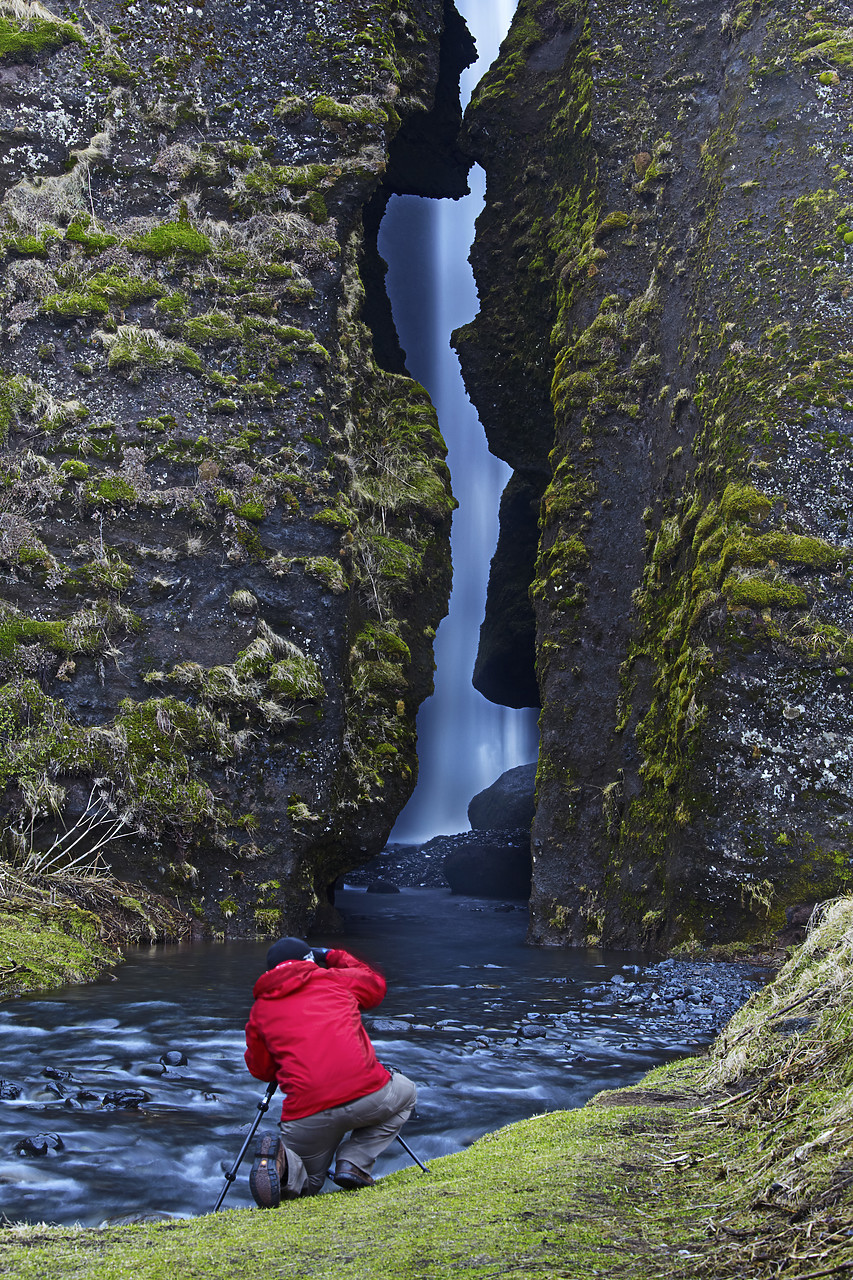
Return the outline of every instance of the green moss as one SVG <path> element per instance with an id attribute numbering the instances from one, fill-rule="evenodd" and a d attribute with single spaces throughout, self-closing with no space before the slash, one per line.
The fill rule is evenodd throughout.
<path id="1" fill-rule="evenodd" d="M 255 521 L 260 521 L 264 519 L 266 515 L 266 507 L 264 503 L 261 499 L 249 499 L 239 504 L 235 509 L 237 515 L 246 520 Z"/>
<path id="2" fill-rule="evenodd" d="M 813 60 L 830 64 L 843 69 L 850 69 L 853 65 L 853 35 L 850 28 L 836 28 L 824 23 L 811 29 L 802 40 L 803 50 L 797 56 L 797 61 L 802 62 Z"/>
<path id="3" fill-rule="evenodd" d="M 86 253 L 98 253 L 117 243 L 117 236 L 91 229 L 91 219 L 86 215 L 78 216 L 69 225 L 65 233 L 65 239 L 70 242 L 80 244 Z"/>
<path id="4" fill-rule="evenodd" d="M 117 552 L 108 549 L 102 558 L 88 563 L 66 576 L 63 585 L 64 591 L 84 593 L 93 589 L 100 593 L 114 592 L 119 595 L 129 587 L 135 576 L 131 566 L 125 562 Z M 133 499 L 123 499 L 117 496 L 108 500 L 115 505 L 124 500 L 131 504 Z"/>
<path id="5" fill-rule="evenodd" d="M 92 274 L 79 285 L 45 297 L 39 308 L 45 313 L 70 317 L 108 314 L 112 303 L 124 309 L 133 303 L 161 296 L 166 291 L 158 281 L 131 274 L 121 267 L 114 267 L 107 270 Z"/>
<path id="6" fill-rule="evenodd" d="M 272 196 L 278 194 L 282 188 L 286 187 L 295 194 L 305 194 L 326 178 L 330 171 L 331 166 L 320 164 L 299 166 L 275 165 L 260 161 L 243 179 L 246 189 L 249 193 L 261 196 Z"/>
<path id="7" fill-rule="evenodd" d="M 33 235 L 13 236 L 6 241 L 6 247 L 12 252 L 20 256 L 46 258 L 50 240 L 57 238 L 59 233 L 51 229 L 46 231 L 40 236 Z"/>
<path id="8" fill-rule="evenodd" d="M 66 638 L 67 623 L 34 620 L 18 616 L 0 618 L 0 657 L 9 658 L 18 646 L 40 642 L 53 649 L 65 651 L 70 647 Z"/>
<path id="9" fill-rule="evenodd" d="M 89 501 L 96 505 L 104 502 L 116 505 L 124 503 L 131 505 L 137 501 L 138 495 L 136 489 L 127 481 L 119 477 L 112 477 L 87 487 L 87 497 Z"/>
<path id="10" fill-rule="evenodd" d="M 157 258 L 178 255 L 186 255 L 192 257 L 199 257 L 212 253 L 212 245 L 208 237 L 199 231 L 188 221 L 165 222 L 141 235 L 130 239 L 127 243 L 129 249 Z"/>
<path id="11" fill-rule="evenodd" d="M 806 592 L 794 584 L 784 582 L 774 583 L 755 577 L 729 577 L 723 583 L 722 592 L 732 606 L 762 610 L 776 608 L 788 609 L 805 607 L 808 600 Z"/>
<path id="12" fill-rule="evenodd" d="M 76 25 L 68 22 L 50 21 L 40 17 L 32 17 L 25 21 L 18 22 L 0 16 L 0 62 L 27 61 L 41 52 L 54 51 L 69 43 L 85 44 L 84 38 Z"/>
<path id="13" fill-rule="evenodd" d="M 77 460 L 67 459 L 60 466 L 60 471 L 71 480 L 84 480 L 88 477 L 90 469 L 88 465 Z"/>
<path id="14" fill-rule="evenodd" d="M 309 193 L 306 201 L 306 205 L 309 216 L 313 222 L 319 225 L 324 225 L 329 219 L 329 211 L 324 197 L 320 191 L 313 191 Z"/>
<path id="15" fill-rule="evenodd" d="M 632 217 L 626 213 L 621 211 L 614 211 L 603 218 L 596 228 L 595 233 L 596 238 L 603 238 L 616 231 L 622 230 L 632 222 Z"/>
<path id="16" fill-rule="evenodd" d="M 819 569 L 846 563 L 849 557 L 848 551 L 819 539 L 780 531 L 754 536 L 743 533 L 736 533 L 729 536 L 724 543 L 720 564 L 724 571 L 734 564 L 754 566 L 766 564 L 772 560 Z"/>
<path id="17" fill-rule="evenodd" d="M 0 992 L 4 999 L 27 992 L 48 990 L 68 984 L 94 980 L 105 967 L 117 964 L 121 956 L 100 939 L 100 921 L 94 913 L 67 905 L 61 906 L 44 903 L 15 906 L 6 903 L 0 910 L 0 945 L 4 959 L 4 966 L 0 978 Z"/>
<path id="18" fill-rule="evenodd" d="M 384 124 L 387 119 L 386 111 L 378 105 L 367 103 L 360 105 L 343 103 L 327 96 L 320 96 L 312 101 L 311 110 L 318 119 L 323 120 L 362 124 Z"/>
<path id="19" fill-rule="evenodd" d="M 132 325 L 120 325 L 114 333 L 99 331 L 96 335 L 108 351 L 108 367 L 113 368 L 141 366 L 152 368 L 176 364 L 194 372 L 203 372 L 203 365 L 200 357 L 185 344 L 165 338 L 155 330 L 142 328 Z"/>
<path id="20" fill-rule="evenodd" d="M 177 319 L 184 317 L 187 313 L 189 306 L 189 300 L 186 293 L 179 291 L 168 294 L 160 298 L 156 305 L 156 311 L 160 314 Z"/>
<path id="21" fill-rule="evenodd" d="M 273 665 L 269 675 L 269 685 L 274 693 L 297 699 L 319 700 L 325 696 L 325 689 L 319 665 L 311 658 L 301 655 L 289 657 Z"/>
<path id="22" fill-rule="evenodd" d="M 334 594 L 341 594 L 348 590 L 348 584 L 340 563 L 328 557 L 321 556 L 307 557 L 302 561 L 305 572 L 312 576 L 317 578 Z"/>
<path id="23" fill-rule="evenodd" d="M 182 329 L 183 335 L 191 346 L 196 346 L 232 342 L 240 339 L 244 333 L 241 325 L 229 314 L 219 311 L 212 311 L 194 316 L 184 322 Z"/>
<path id="24" fill-rule="evenodd" d="M 729 483 L 724 491 L 719 508 L 725 521 L 741 520 L 758 523 L 765 519 L 772 509 L 772 501 L 767 495 L 757 492 L 752 486 Z M 706 518 L 711 520 L 715 519 L 716 507 L 715 512 Z M 697 535 L 701 532 L 697 525 Z"/>
<path id="25" fill-rule="evenodd" d="M 295 95 L 289 94 L 279 99 L 275 106 L 273 113 L 277 118 L 285 120 L 292 120 L 304 115 L 308 110 L 308 104 L 301 98 Z"/>

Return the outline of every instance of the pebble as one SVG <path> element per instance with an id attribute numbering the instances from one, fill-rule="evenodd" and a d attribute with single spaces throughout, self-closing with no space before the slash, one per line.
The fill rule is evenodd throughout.
<path id="1" fill-rule="evenodd" d="M 523 1023 L 520 1029 L 521 1036 L 528 1039 L 546 1038 L 546 1029 L 541 1025 L 533 1023 Z"/>

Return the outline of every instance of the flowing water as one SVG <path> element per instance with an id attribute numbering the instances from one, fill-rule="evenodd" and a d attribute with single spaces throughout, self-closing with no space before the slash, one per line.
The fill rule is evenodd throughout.
<path id="1" fill-rule="evenodd" d="M 0 1100 L 0 1212 L 9 1220 L 96 1224 L 147 1215 L 193 1215 L 211 1210 L 264 1088 L 245 1071 L 243 1029 L 250 1008 L 252 983 L 264 967 L 265 942 L 140 948 L 106 980 L 0 1006 L 0 1077 L 20 1095 Z M 349 934 L 326 944 L 343 946 L 380 967 L 389 981 L 387 999 L 366 1020 L 381 1059 L 409 1074 L 418 1083 L 420 1103 L 404 1134 L 422 1160 L 464 1148 L 484 1132 L 536 1113 L 579 1105 L 597 1090 L 634 1081 L 654 1064 L 692 1051 L 711 1034 L 675 1013 L 677 1003 L 638 1001 L 631 966 L 644 964 L 639 954 L 528 949 L 523 943 L 527 914 L 517 906 L 451 896 L 447 890 L 410 890 L 387 896 L 347 891 L 339 895 Z M 225 1207 L 250 1206 L 247 1159 Z M 62 1144 L 40 1156 L 19 1154 L 23 1140 L 43 1135 Z M 380 1175 L 409 1162 L 396 1143 L 376 1166 Z M 168 1054 L 188 1059 L 184 1065 L 164 1066 Z"/>
<path id="2" fill-rule="evenodd" d="M 467 257 L 474 233 L 474 222 L 484 203 L 485 177 L 478 165 L 470 174 L 471 195 L 458 201 L 393 196 L 380 228 L 379 249 L 388 264 L 387 286 L 396 326 L 411 372 L 430 392 L 449 451 L 448 461 L 459 506 L 453 521 L 452 545 L 454 576 L 449 615 L 439 627 L 435 650 L 437 669 L 435 694 L 423 704 L 418 721 L 420 774 L 417 789 L 398 821 L 391 839 L 402 843 L 422 841 L 436 834 L 468 831 L 467 807 L 470 799 L 507 769 L 537 758 L 537 712 L 500 707 L 484 699 L 471 685 L 480 625 L 484 614 L 489 565 L 497 540 L 499 499 L 511 469 L 488 451 L 483 429 L 465 391 L 457 358 L 449 344 L 451 330 L 471 320 L 478 309 L 477 293 Z M 477 40 L 478 60 L 462 77 L 463 103 L 496 55 L 515 8 L 515 0 L 457 0 L 457 6 Z"/>

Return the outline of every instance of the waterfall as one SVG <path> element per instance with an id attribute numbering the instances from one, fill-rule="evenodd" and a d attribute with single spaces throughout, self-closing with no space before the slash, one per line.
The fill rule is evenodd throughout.
<path id="1" fill-rule="evenodd" d="M 484 203 L 485 175 L 477 165 L 470 174 L 471 195 L 457 201 L 394 195 L 381 225 L 378 249 L 388 264 L 387 286 L 396 326 L 410 373 L 428 388 L 449 450 L 448 461 L 459 508 L 453 519 L 452 546 L 454 577 L 449 614 L 439 628 L 435 649 L 437 667 L 435 694 L 422 706 L 418 720 L 419 782 L 392 835 L 394 841 L 416 842 L 437 834 L 468 830 L 467 807 L 470 798 L 511 767 L 534 760 L 537 753 L 537 712 L 500 707 L 484 699 L 470 684 L 485 604 L 489 565 L 497 542 L 499 497 L 511 472 L 507 465 L 489 453 L 483 429 L 465 391 L 457 358 L 449 345 L 450 331 L 472 319 L 479 306 L 467 255 L 474 236 L 474 222 Z M 512 19 L 516 0 L 455 0 L 477 43 L 479 61 L 462 75 L 462 105 L 495 56 Z"/>

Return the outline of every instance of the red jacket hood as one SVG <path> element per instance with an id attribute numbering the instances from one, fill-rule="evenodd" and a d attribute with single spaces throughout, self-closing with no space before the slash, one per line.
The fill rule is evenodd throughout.
<path id="1" fill-rule="evenodd" d="M 318 966 L 312 961 L 292 960 L 283 962 L 273 969 L 265 972 L 256 981 L 253 988 L 254 999 L 277 998 L 297 992 L 309 982 L 312 976 L 319 972 Z"/>

